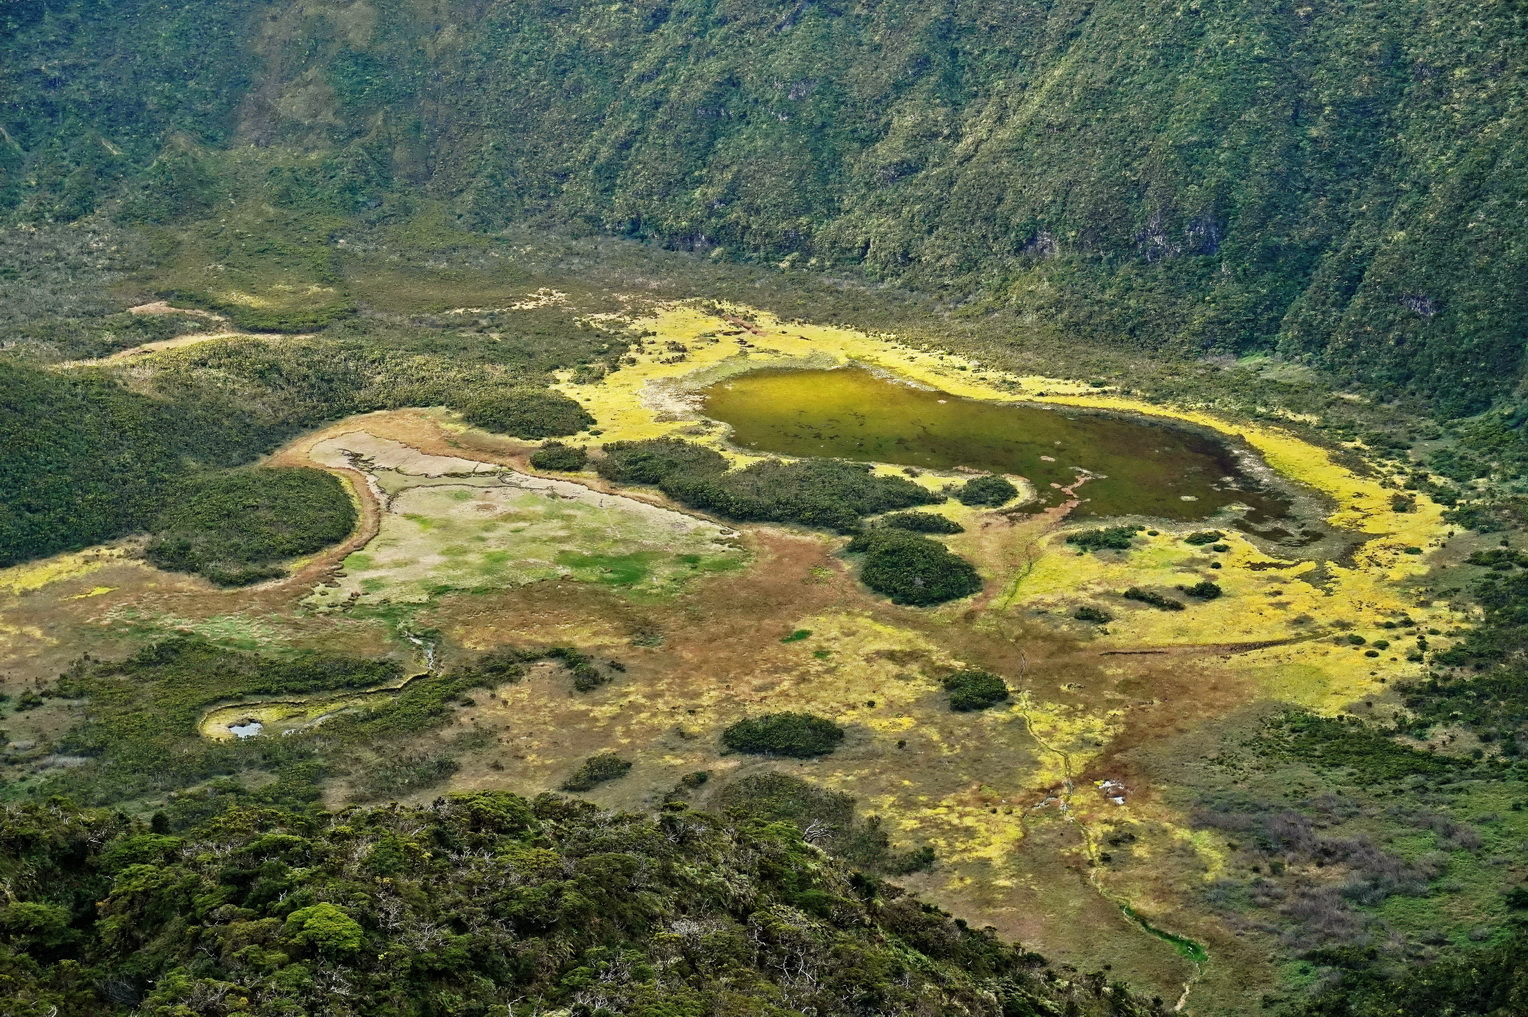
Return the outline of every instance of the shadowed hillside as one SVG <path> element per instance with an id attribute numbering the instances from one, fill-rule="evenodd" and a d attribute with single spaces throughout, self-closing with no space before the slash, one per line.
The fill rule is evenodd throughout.
<path id="1" fill-rule="evenodd" d="M 355 215 L 404 190 L 447 198 L 468 225 L 485 230 L 535 218 L 721 256 L 856 268 L 1116 344 L 1236 353 L 1269 349 L 1314 361 L 1391 392 L 1428 395 L 1445 414 L 1474 412 L 1517 386 L 1528 314 L 1517 295 L 1528 280 L 1519 198 L 1528 183 L 1524 14 L 1519 5 L 1410 0 L 1298 6 L 1245 2 L 832 3 L 809 0 L 718 0 L 668 3 L 342 2 L 169 5 L 47 1 L 7 8 L 11 31 L 0 65 L 0 202 L 19 220 L 74 219 L 104 205 L 137 221 L 198 218 L 254 197 L 293 209 Z"/>

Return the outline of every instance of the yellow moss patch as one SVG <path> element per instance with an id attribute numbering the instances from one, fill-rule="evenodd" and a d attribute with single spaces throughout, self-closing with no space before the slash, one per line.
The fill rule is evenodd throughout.
<path id="1" fill-rule="evenodd" d="M 1442 507 L 1420 495 L 1409 513 L 1393 509 L 1394 491 L 1338 462 L 1331 452 L 1276 426 L 1232 422 L 1200 409 L 1161 406 L 1061 378 L 1004 376 L 963 357 L 917 350 L 885 337 L 837 327 L 791 322 L 748 308 L 722 304 L 719 315 L 683 302 L 639 321 L 652 334 L 622 369 L 596 383 L 560 385 L 595 414 L 604 440 L 632 440 L 679 434 L 718 449 L 735 461 L 748 460 L 723 444 L 724 429 L 701 416 L 696 393 L 726 377 L 761 367 L 868 365 L 964 398 L 1049 403 L 1171 419 L 1216 430 L 1252 447 L 1278 473 L 1317 492 L 1333 506 L 1326 517 L 1330 526 L 1366 536 L 1346 564 L 1272 559 L 1239 533 L 1226 533 L 1227 553 L 1215 554 L 1182 543 L 1187 527 L 1167 530 L 1125 555 L 1079 555 L 1057 534 L 1035 540 L 1046 521 L 1014 526 L 1008 547 L 969 535 L 951 541 L 956 549 L 971 554 L 986 578 L 1005 592 L 989 604 L 994 610 L 1039 606 L 1065 613 L 1082 600 L 1104 602 L 1117 619 L 1102 638 L 1109 646 L 1251 650 L 1247 643 L 1288 643 L 1246 653 L 1246 666 L 1274 680 L 1269 692 L 1316 709 L 1333 709 L 1389 679 L 1417 674 L 1417 665 L 1406 661 L 1404 640 L 1372 659 L 1360 648 L 1332 645 L 1333 638 L 1351 630 L 1372 639 L 1382 621 L 1407 614 L 1423 627 L 1454 628 L 1461 616 L 1441 605 L 1424 605 L 1406 593 L 1405 584 L 1427 574 L 1431 553 L 1447 539 Z M 1119 592 L 1137 585 L 1187 602 L 1184 612 L 1166 612 L 1118 599 Z M 1222 599 L 1197 603 L 1172 589 L 1210 578 L 1226 591 Z M 982 513 L 952 503 L 932 509 L 968 525 Z M 938 487 L 945 479 L 927 474 L 919 482 Z"/>
<path id="2" fill-rule="evenodd" d="M 123 552 L 116 548 L 96 548 L 88 551 L 62 554 L 46 559 L 0 570 L 0 589 L 16 594 L 32 591 L 59 581 L 81 577 L 98 570 L 121 556 Z"/>

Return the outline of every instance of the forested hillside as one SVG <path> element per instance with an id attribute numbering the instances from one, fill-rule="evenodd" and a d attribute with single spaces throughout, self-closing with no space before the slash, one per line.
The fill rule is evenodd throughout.
<path id="1" fill-rule="evenodd" d="M 0 912 L 0 999 L 12 1016 L 227 1014 L 440 1015 L 622 1014 L 655 1017 L 743 1014 L 778 1017 L 806 1014 L 1086 1015 L 1139 1017 L 1166 1012 L 1099 976 L 1049 969 L 1043 959 L 973 930 L 894 888 L 854 873 L 806 843 L 789 823 L 734 828 L 680 807 L 652 818 L 601 813 L 584 802 L 481 793 L 444 799 L 427 808 L 388 807 L 318 815 L 235 809 L 202 828 L 177 833 L 112 816 L 29 805 L 0 812 L 0 871 L 8 890 Z"/>
<path id="2" fill-rule="evenodd" d="M 763 0 L 561 4 L 474 0 L 208 4 L 42 0 L 6 6 L 0 69 L 0 201 L 14 221 L 74 220 L 100 210 L 136 223 L 209 220 L 257 200 L 300 213 L 353 216 L 403 193 L 444 198 L 476 230 L 533 220 L 634 237 L 712 255 L 866 271 L 1076 335 L 1137 347 L 1234 353 L 1266 349 L 1312 360 L 1388 393 L 1425 395 L 1445 414 L 1471 413 L 1514 393 L 1523 370 L 1528 254 L 1521 227 L 1528 173 L 1528 14 L 1521 5 L 1438 0 L 1375 0 L 1305 5 L 1177 0 L 963 0 L 912 4 Z"/>

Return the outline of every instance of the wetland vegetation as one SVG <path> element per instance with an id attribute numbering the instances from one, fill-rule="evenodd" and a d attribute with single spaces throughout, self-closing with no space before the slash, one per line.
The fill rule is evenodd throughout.
<path id="1" fill-rule="evenodd" d="M 1366 479 L 1320 448 L 1249 427 L 1247 444 L 1325 492 L 1369 534 L 1362 566 L 1320 560 L 1322 546 L 1251 542 L 1232 503 L 1197 519 L 1133 513 L 1148 521 L 1075 529 L 1062 503 L 1027 505 L 1001 476 L 975 478 L 991 496 L 954 498 L 973 478 L 949 467 L 744 455 L 736 434 L 679 412 L 655 429 L 643 386 L 695 373 L 701 391 L 730 319 L 681 310 L 633 333 L 616 370 L 549 376 L 593 421 L 564 441 L 510 440 L 446 411 L 373 413 L 321 427 L 279 451 L 275 475 L 350 485 L 363 509 L 358 551 L 282 551 L 316 556 L 291 594 L 232 590 L 218 596 L 260 598 L 198 616 L 189 588 L 154 595 L 180 613 L 135 613 L 129 641 L 151 637 L 148 650 L 80 662 L 58 681 L 35 680 L 4 718 L 12 749 L 10 797 L 64 794 L 85 805 L 122 804 L 179 837 L 246 806 L 301 810 L 502 785 L 528 794 L 569 787 L 600 805 L 717 809 L 734 825 L 775 817 L 863 872 L 918 881 L 968 914 L 1000 917 L 1016 873 L 1053 872 L 1025 908 L 1128 904 L 1142 922 L 1081 938 L 1044 925 L 1037 941 L 1076 964 L 1115 966 L 1164 997 L 1193 977 L 1204 1000 L 1236 999 L 1236 977 L 1217 962 L 1240 949 L 1228 928 L 1277 926 L 1267 948 L 1303 972 L 1345 971 L 1321 949 L 1300 952 L 1278 938 L 1400 935 L 1422 952 L 1438 949 L 1407 901 L 1457 901 L 1450 937 L 1492 945 L 1510 924 L 1459 924 L 1506 904 L 1487 855 L 1464 831 L 1487 788 L 1513 786 L 1518 743 L 1508 677 L 1436 675 L 1418 685 L 1419 667 L 1496 666 L 1513 654 L 1513 553 L 1468 538 L 1461 553 L 1492 625 L 1462 639 L 1445 602 L 1398 596 L 1374 576 L 1427 576 L 1446 539 L 1440 507 L 1405 477 Z M 1236 718 L 1219 755 L 1188 769 L 1162 736 L 1140 726 L 1149 764 L 1123 764 L 1109 747 L 1122 725 L 1145 724 L 1154 706 L 1115 707 L 1146 681 L 1169 711 L 1189 710 L 1221 681 L 1290 707 L 1282 727 Z M 329 518 L 337 485 L 283 513 L 283 483 L 248 486 L 261 469 L 202 470 L 181 480 L 173 466 L 165 489 L 213 492 L 174 503 L 183 533 L 267 517 L 284 525 Z M 42 600 L 91 633 L 124 617 L 118 586 L 146 595 L 142 561 L 67 557 L 43 566 Z M 908 350 L 903 369 L 929 391 L 1001 409 L 1003 390 Z M 1381 786 L 1419 773 L 1461 784 L 1426 813 L 1383 814 Z M 1315 810 L 1289 788 L 1339 786 L 1352 771 L 1377 788 L 1356 817 Z M 313 658 L 271 636 L 241 636 L 262 605 L 309 646 L 339 635 L 367 651 Z M 1408 717 L 1323 727 L 1332 704 L 1385 696 L 1384 677 Z M 1334 839 L 1285 833 L 1286 812 L 1356 828 Z M 1283 502 L 1290 527 L 1337 526 L 1305 495 Z M 1169 874 L 1194 888 L 1211 872 L 1206 892 L 1178 893 L 1170 911 L 1143 908 Z M 1088 839 L 1069 844 L 1049 822 L 1045 800 L 1063 800 Z M 748 776 L 770 756 L 807 769 L 778 788 Z M 1454 861 L 1418 860 L 1407 830 L 1432 829 Z M 760 319 L 748 341 L 757 350 L 809 327 Z M 1349 886 L 1312 873 L 1317 858 L 1365 873 Z M 1137 802 L 1131 783 L 1175 775 L 1155 801 Z M 1241 778 L 1266 790 L 1252 800 L 1216 797 Z M 826 900 L 806 895 L 794 906 L 808 916 L 836 914 Z M 1107 407 L 1117 397 L 1083 384 L 1072 397 Z M 1178 432 L 1124 417 L 1096 417 L 1160 436 Z M 1506 799 L 1503 829 L 1479 844 L 1502 845 L 1517 821 Z M 1199 943 L 1210 957 L 1179 955 L 1177 941 Z M 1107 785 L 1089 802 L 1076 775 Z M 973 903 L 968 880 L 999 894 Z M 1196 663 L 1153 665 L 1164 650 Z M 1421 754 L 1411 742 L 1465 749 Z M 153 357 L 207 360 L 182 348 Z M 1260 975 L 1260 994 L 1288 983 Z M 1286 986 L 1278 1004 L 1306 1005 Z M 236 539 L 204 544 L 232 555 Z"/>
<path id="2" fill-rule="evenodd" d="M 324 0 L 166 6 L 37 0 L 0 19 L 0 1009 L 25 1017 L 322 1013 L 443 1017 L 957 1014 L 1237 1017 L 1499 1017 L 1527 1010 L 1528 602 L 1522 216 L 1524 24 L 1517 6 L 1370 0 L 1316 9 L 1231 1 L 1148 17 L 1129 5 L 709 3 L 427 5 Z"/>

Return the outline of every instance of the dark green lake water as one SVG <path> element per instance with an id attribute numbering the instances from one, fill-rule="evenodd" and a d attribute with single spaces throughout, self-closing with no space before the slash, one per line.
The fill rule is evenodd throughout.
<path id="1" fill-rule="evenodd" d="M 1079 468 L 1103 477 L 1089 480 L 1078 492 L 1085 500 L 1072 515 L 1101 517 L 1138 514 L 1177 520 L 1203 519 L 1232 504 L 1251 505 L 1250 521 L 1268 521 L 1288 515 L 1289 503 L 1251 477 L 1229 446 L 1200 431 L 1130 417 L 971 400 L 900 383 L 864 368 L 829 370 L 759 370 L 717 384 L 703 393 L 704 414 L 733 427 L 732 442 L 743 449 L 799 457 L 831 457 L 944 470 L 963 468 L 1024 476 L 1036 484 L 1043 504 L 1056 504 L 1063 498 L 1054 486 L 1074 483 Z"/>

